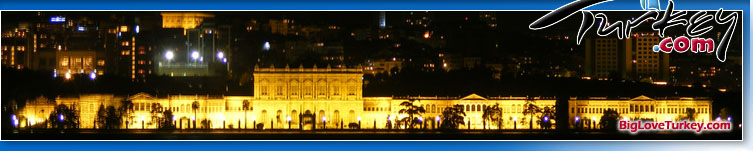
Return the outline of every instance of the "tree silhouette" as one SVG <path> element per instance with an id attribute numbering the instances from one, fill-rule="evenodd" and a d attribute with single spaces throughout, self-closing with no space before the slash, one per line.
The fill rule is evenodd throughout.
<path id="1" fill-rule="evenodd" d="M 50 123 L 53 128 L 60 129 L 78 129 L 79 127 L 79 112 L 71 107 L 61 104 L 57 106 L 56 105 L 55 109 L 49 116 Z M 76 105 L 72 105 L 70 106 L 74 106 Z"/>
<path id="2" fill-rule="evenodd" d="M 410 123 L 409 129 L 412 129 L 416 123 L 415 121 L 419 119 L 413 117 L 418 116 L 419 116 L 423 113 L 425 113 L 425 111 L 424 107 L 414 105 L 414 99 L 410 99 L 407 101 L 405 101 L 400 104 L 400 105 L 404 107 L 403 109 L 399 110 L 399 113 L 402 114 L 408 114 L 407 120 L 403 120 L 408 122 L 409 125 Z"/>
<path id="3" fill-rule="evenodd" d="M 164 111 L 164 108 L 160 105 L 162 104 L 156 103 L 152 103 L 150 112 L 151 114 L 151 120 L 150 124 L 155 124 L 159 125 L 160 122 L 162 117 L 161 117 Z"/>
<path id="4" fill-rule="evenodd" d="M 192 109 L 195 115 L 194 114 L 194 118 L 193 123 L 195 129 L 196 127 L 196 120 L 198 119 L 197 114 L 197 110 L 199 109 L 200 105 L 198 101 L 194 101 L 192 104 Z"/>
<path id="5" fill-rule="evenodd" d="M 529 116 L 529 129 L 532 130 L 533 128 L 533 116 L 541 112 L 541 111 L 540 107 L 538 107 L 533 99 L 528 99 L 525 104 L 523 110 L 523 114 Z"/>
<path id="6" fill-rule="evenodd" d="M 539 121 L 541 127 L 545 129 L 551 129 L 552 123 L 551 125 L 551 120 L 554 119 L 556 119 L 556 115 L 555 113 L 556 109 L 555 108 L 557 107 L 544 107 L 541 111 L 542 114 Z"/>
<path id="7" fill-rule="evenodd" d="M 686 113 L 681 119 L 681 120 L 694 121 L 695 121 L 696 118 L 698 113 L 696 111 L 694 108 L 686 108 L 686 112 L 684 113 Z"/>
<path id="8" fill-rule="evenodd" d="M 160 129 L 165 130 L 175 129 L 175 126 L 173 118 L 174 118 L 173 112 L 170 110 L 165 110 L 165 111 L 161 113 L 163 114 L 159 124 L 160 124 Z"/>
<path id="9" fill-rule="evenodd" d="M 608 110 L 604 111 L 602 116 L 601 117 L 599 124 L 602 130 L 609 131 L 616 131 L 618 127 L 617 126 L 618 120 L 619 122 L 620 115 L 616 110 L 612 109 L 606 109 Z"/>
<path id="10" fill-rule="evenodd" d="M 460 124 L 461 125 L 465 125 L 464 118 L 466 115 L 461 105 L 454 105 L 456 106 L 445 108 L 442 114 L 442 122 L 440 126 L 441 129 L 446 130 L 457 130 Z"/>
<path id="11" fill-rule="evenodd" d="M 121 106 L 118 109 L 120 113 L 122 119 L 125 120 L 126 126 L 126 128 L 128 128 L 127 126 L 131 123 L 133 122 L 134 114 L 133 116 L 134 110 L 134 105 L 132 101 L 130 100 L 125 100 L 121 102 Z"/>
<path id="12" fill-rule="evenodd" d="M 495 105 L 486 106 L 483 110 L 482 118 L 483 118 L 485 127 L 489 122 L 493 123 L 490 125 L 495 125 L 499 127 L 497 128 L 501 127 L 501 123 L 503 119 L 502 116 L 502 109 L 500 108 L 498 103 L 495 103 Z"/>
<path id="13" fill-rule="evenodd" d="M 100 104 L 100 105 L 97 112 L 97 116 L 95 121 L 95 125 L 96 124 L 94 128 L 97 128 L 104 129 L 107 116 L 106 108 L 105 108 L 104 104 Z"/>
<path id="14" fill-rule="evenodd" d="M 249 110 L 250 106 L 250 102 L 248 100 L 244 100 L 242 106 L 243 106 L 244 114 L 244 128 L 247 128 L 247 111 Z"/>
<path id="15" fill-rule="evenodd" d="M 115 108 L 116 107 L 110 106 L 109 105 L 106 109 L 106 116 L 104 124 L 104 129 L 112 130 L 113 129 L 120 129 L 120 128 L 122 124 L 122 117 Z"/>

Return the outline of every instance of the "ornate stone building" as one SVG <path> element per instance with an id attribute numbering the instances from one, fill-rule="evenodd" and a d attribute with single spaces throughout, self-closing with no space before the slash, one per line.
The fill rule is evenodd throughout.
<path id="1" fill-rule="evenodd" d="M 124 128 L 135 129 L 151 129 L 159 127 L 153 120 L 152 110 L 158 106 L 162 109 L 172 111 L 176 127 L 180 129 L 202 128 L 227 129 L 254 129 L 342 129 L 355 128 L 370 129 L 401 128 L 397 121 L 408 116 L 398 112 L 405 107 L 401 103 L 411 100 L 416 100 L 413 104 L 424 108 L 426 112 L 417 117 L 421 123 L 419 127 L 427 129 L 437 128 L 442 118 L 441 113 L 445 108 L 459 106 L 466 112 L 465 123 L 459 129 L 528 129 L 532 121 L 534 129 L 541 129 L 537 121 L 542 120 L 542 115 L 538 114 L 532 117 L 524 113 L 526 103 L 531 102 L 542 108 L 554 108 L 557 99 L 553 97 L 508 96 L 486 97 L 474 94 L 462 97 L 413 96 L 391 97 L 362 97 L 363 69 L 328 68 L 275 68 L 256 68 L 254 75 L 254 85 L 253 96 L 218 96 L 191 94 L 175 94 L 160 98 L 144 93 L 140 93 L 126 97 L 120 97 L 103 94 L 92 94 L 69 97 L 59 97 L 55 99 L 56 104 L 72 106 L 80 111 L 81 128 L 94 128 L 98 105 L 119 106 L 124 99 L 133 102 L 134 114 L 124 118 Z M 711 111 L 711 101 L 705 98 L 664 98 L 654 99 L 643 96 L 634 98 L 625 98 L 609 99 L 605 97 L 578 98 L 570 97 L 568 111 L 570 127 L 597 124 L 598 120 L 606 109 L 615 109 L 624 117 L 630 119 L 655 120 L 679 120 L 688 107 L 697 111 L 696 121 L 709 121 Z M 35 122 L 22 122 L 21 127 L 38 124 L 45 120 L 45 116 L 36 116 L 32 113 L 45 113 L 52 110 L 52 105 L 34 101 L 27 105 L 26 109 L 17 114 Z M 502 114 L 502 121 L 497 124 L 484 122 L 483 117 L 483 107 L 499 104 Z M 551 118 L 552 123 L 558 122 Z"/>

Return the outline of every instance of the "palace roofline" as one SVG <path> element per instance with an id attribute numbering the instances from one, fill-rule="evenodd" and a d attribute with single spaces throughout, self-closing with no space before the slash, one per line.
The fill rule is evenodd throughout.
<path id="1" fill-rule="evenodd" d="M 341 68 L 333 68 L 329 65 L 328 64 L 326 68 L 319 68 L 315 65 L 311 68 L 304 68 L 302 64 L 297 68 L 292 68 L 291 69 L 289 65 L 287 65 L 283 68 L 275 68 L 274 65 L 271 65 L 267 68 L 262 68 L 257 65 L 254 68 L 254 73 L 363 73 L 363 69 L 360 65 L 356 68 L 347 68 L 344 66 L 339 67 Z"/>
<path id="2" fill-rule="evenodd" d="M 88 93 L 61 95 L 56 98 L 79 98 L 83 96 L 100 95 L 111 95 L 116 97 L 121 96 L 130 99 L 141 98 L 164 99 L 192 98 L 215 99 L 231 98 L 248 97 L 253 99 L 254 95 L 228 95 L 206 94 L 165 94 L 155 95 L 143 92 L 133 94 L 127 95 L 117 95 L 106 93 Z M 380 98 L 403 99 L 432 100 L 523 100 L 527 99 L 540 100 L 556 100 L 558 97 L 542 96 L 481 96 L 474 93 L 466 96 L 451 97 L 433 96 L 376 96 L 362 97 L 365 98 Z M 622 101 L 626 100 L 637 101 L 670 100 L 711 100 L 707 97 L 685 97 L 675 96 L 653 97 L 649 97 L 643 95 L 635 97 L 593 97 L 589 96 L 575 97 L 569 97 L 569 100 L 588 100 L 611 101 Z"/>

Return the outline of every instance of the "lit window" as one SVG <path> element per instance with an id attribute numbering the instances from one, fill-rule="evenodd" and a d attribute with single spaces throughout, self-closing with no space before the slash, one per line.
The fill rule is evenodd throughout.
<path id="1" fill-rule="evenodd" d="M 126 26 L 120 26 L 120 32 L 128 32 L 128 27 Z"/>
<path id="2" fill-rule="evenodd" d="M 62 57 L 60 61 L 61 61 L 61 66 L 65 67 L 69 65 L 69 58 L 67 56 L 63 56 L 65 57 Z"/>

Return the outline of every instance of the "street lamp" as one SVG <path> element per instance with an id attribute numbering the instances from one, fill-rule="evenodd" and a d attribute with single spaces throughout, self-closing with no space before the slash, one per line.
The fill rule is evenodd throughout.
<path id="1" fill-rule="evenodd" d="M 16 115 L 14 114 L 12 114 L 11 118 L 13 122 L 14 127 L 18 127 L 19 123 L 19 122 Z"/>
<path id="2" fill-rule="evenodd" d="M 218 59 L 223 59 L 224 57 L 224 53 L 222 51 L 218 51 L 217 56 Z"/>
<path id="3" fill-rule="evenodd" d="M 173 59 L 174 58 L 174 54 L 173 52 L 168 50 L 168 51 L 165 52 L 165 57 L 164 55 L 165 59 L 167 59 L 169 61 Z"/>
<path id="4" fill-rule="evenodd" d="M 358 129 L 362 128 L 361 127 L 361 122 L 362 118 L 359 116 L 357 117 L 358 123 Z"/>
<path id="5" fill-rule="evenodd" d="M 200 55 L 198 51 L 192 51 L 191 56 L 194 60 L 195 60 L 199 59 Z"/>
<path id="6" fill-rule="evenodd" d="M 59 114 L 59 119 L 62 123 L 64 120 L 64 116 L 61 114 Z"/>
<path id="7" fill-rule="evenodd" d="M 288 128 L 289 129 L 291 129 L 291 117 L 289 116 L 287 116 Z"/>
<path id="8" fill-rule="evenodd" d="M 267 41 L 266 40 L 263 46 L 263 48 L 265 51 L 269 51 L 271 47 L 271 44 Z"/>
<path id="9" fill-rule="evenodd" d="M 91 72 L 89 75 L 89 76 L 91 80 L 95 80 L 96 78 L 96 73 L 95 72 Z"/>
<path id="10" fill-rule="evenodd" d="M 323 125 L 323 129 L 326 129 L 326 117 L 324 116 L 322 116 Z"/>
<path id="11" fill-rule="evenodd" d="M 549 120 L 548 116 L 544 116 L 543 120 L 544 118 L 544 122 L 548 122 Z"/>

